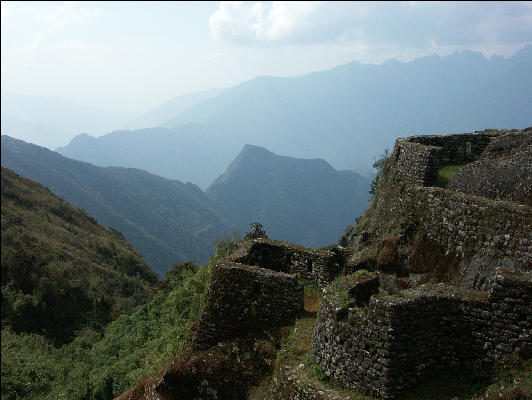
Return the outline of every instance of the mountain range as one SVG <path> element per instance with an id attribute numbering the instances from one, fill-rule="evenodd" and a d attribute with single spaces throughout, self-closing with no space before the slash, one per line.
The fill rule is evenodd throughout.
<path id="1" fill-rule="evenodd" d="M 377 65 L 354 62 L 328 70 L 290 78 L 260 77 L 225 90 L 178 113 L 167 121 L 158 121 L 162 127 L 139 130 L 116 131 L 97 138 L 85 135 L 74 138 L 68 145 L 57 150 L 63 155 L 102 166 L 120 166 L 141 168 L 167 178 L 193 182 L 206 189 L 247 143 L 262 146 L 276 153 L 301 158 L 324 158 L 336 169 L 350 169 L 366 167 L 399 137 L 417 134 L 464 132 L 489 128 L 525 127 L 531 125 L 532 100 L 529 95 L 532 88 L 532 45 L 528 45 L 508 59 L 496 56 L 487 59 L 481 53 L 463 51 L 444 57 L 434 55 L 403 63 L 393 60 Z"/>
<path id="2" fill-rule="evenodd" d="M 124 125 L 126 118 L 100 109 L 65 100 L 34 95 L 6 92 L 1 91 L 1 121 L 2 133 L 17 138 L 53 149 L 66 144 L 71 138 L 84 132 L 94 135 L 100 135 Z"/>
<path id="3" fill-rule="evenodd" d="M 200 263 L 207 261 L 213 251 L 216 240 L 222 239 L 234 230 L 233 224 L 217 211 L 211 199 L 202 192 L 197 186 L 159 177 L 141 170 L 110 167 L 104 168 L 70 159 L 48 149 L 2 135 L 1 157 L 2 165 L 24 176 L 37 181 L 46 186 L 56 194 L 80 208 L 84 209 L 100 223 L 120 231 L 142 255 L 155 271 L 162 275 L 175 263 L 187 260 L 194 260 Z"/>
<path id="4" fill-rule="evenodd" d="M 277 155 L 261 147 L 246 145 L 227 170 L 204 192 L 195 185 L 163 178 L 138 169 L 118 167 L 100 167 L 67 158 L 56 152 L 2 135 L 2 165 L 46 186 L 60 197 L 83 209 L 100 223 L 122 232 L 157 273 L 161 276 L 175 263 L 192 260 L 200 264 L 206 262 L 213 252 L 216 242 L 237 232 L 245 232 L 251 222 L 261 222 L 272 238 L 294 242 L 313 247 L 322 247 L 336 242 L 345 228 L 345 221 L 349 221 L 362 213 L 367 207 L 369 179 L 350 171 L 337 171 L 322 159 L 309 160 Z"/>
<path id="5" fill-rule="evenodd" d="M 216 96 L 223 92 L 224 89 L 220 88 L 217 88 L 208 90 L 180 95 L 174 97 L 146 113 L 134 119 L 125 125 L 125 128 L 132 129 L 140 129 L 159 126 L 162 126 L 175 116 L 177 114 L 203 101 Z"/>

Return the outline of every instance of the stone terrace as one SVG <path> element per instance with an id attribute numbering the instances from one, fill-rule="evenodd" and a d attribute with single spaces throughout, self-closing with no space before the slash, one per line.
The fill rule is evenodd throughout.
<path id="1" fill-rule="evenodd" d="M 348 387 L 360 390 L 370 395 L 388 399 L 395 398 L 424 379 L 444 370 L 459 369 L 474 377 L 489 375 L 494 362 L 509 354 L 518 353 L 524 357 L 530 357 L 532 350 L 532 284 L 529 276 L 525 277 L 501 268 L 497 271 L 496 282 L 489 293 L 462 289 L 441 284 L 425 286 L 401 292 L 394 295 L 381 294 L 372 296 L 367 306 L 357 306 L 349 293 L 356 292 L 356 287 L 368 281 L 367 276 L 351 276 L 334 283 L 327 288 L 318 316 L 312 344 L 313 357 L 326 373 Z"/>

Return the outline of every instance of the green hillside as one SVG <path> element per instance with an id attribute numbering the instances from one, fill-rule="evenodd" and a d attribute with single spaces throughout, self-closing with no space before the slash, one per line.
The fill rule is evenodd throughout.
<path id="1" fill-rule="evenodd" d="M 39 182 L 77 207 L 83 208 L 101 224 L 112 227 L 120 231 L 157 273 L 162 276 L 174 263 L 192 260 L 198 263 L 205 263 L 214 249 L 215 242 L 233 231 L 233 224 L 220 213 L 210 198 L 195 185 L 162 178 L 140 170 L 124 168 L 103 168 L 70 159 L 50 150 L 2 135 L 2 165 L 22 175 Z"/>
<path id="2" fill-rule="evenodd" d="M 2 326 L 9 327 L 15 332 L 29 332 L 42 334 L 56 344 L 60 344 L 71 341 L 76 331 L 84 327 L 99 329 L 122 313 L 129 312 L 150 297 L 150 286 L 157 280 L 155 275 L 136 251 L 128 244 L 120 233 L 101 226 L 84 212 L 70 205 L 39 184 L 20 176 L 5 168 L 1 170 L 1 234 Z"/>
<path id="3" fill-rule="evenodd" d="M 175 266 L 164 280 L 155 287 L 156 275 L 118 231 L 100 226 L 92 217 L 56 196 L 40 184 L 20 176 L 5 167 L 1 169 L 1 213 L 2 235 L 1 243 L 2 345 L 2 399 L 111 399 L 163 366 L 181 351 L 186 332 L 197 318 L 210 273 L 208 267 L 198 268 L 191 262 Z"/>

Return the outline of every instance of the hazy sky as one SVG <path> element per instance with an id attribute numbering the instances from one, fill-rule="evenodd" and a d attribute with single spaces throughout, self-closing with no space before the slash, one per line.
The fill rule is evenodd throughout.
<path id="1" fill-rule="evenodd" d="M 527 43 L 532 43 L 532 2 L 448 3 L 398 2 L 392 3 L 306 2 L 116 2 L 1 2 L 1 82 L 3 91 L 7 91 L 61 98 L 121 113 L 143 113 L 175 95 L 217 87 L 227 87 L 260 75 L 291 76 L 328 68 L 355 60 L 367 63 L 380 63 L 392 57 L 406 62 L 416 57 L 436 53 L 444 56 L 460 49 L 473 49 L 489 56 L 496 54 L 509 57 Z"/>

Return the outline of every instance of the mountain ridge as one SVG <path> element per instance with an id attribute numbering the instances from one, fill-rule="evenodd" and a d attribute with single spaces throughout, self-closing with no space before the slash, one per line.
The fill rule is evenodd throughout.
<path id="1" fill-rule="evenodd" d="M 209 186 L 206 192 L 214 201 L 244 229 L 253 221 L 259 221 L 271 237 L 296 243 L 315 248 L 326 246 L 336 241 L 344 227 L 346 218 L 358 216 L 366 208 L 368 198 L 369 180 L 352 171 L 337 171 L 323 159 L 303 159 L 278 155 L 262 147 L 246 144 L 224 173 Z"/>
<path id="2" fill-rule="evenodd" d="M 84 208 L 98 220 L 123 232 L 126 236 L 159 274 L 163 274 L 167 270 L 175 263 L 192 259 L 202 262 L 206 261 L 214 248 L 214 242 L 233 231 L 232 223 L 213 208 L 213 203 L 201 190 L 193 185 L 166 179 L 141 170 L 118 167 L 103 168 L 70 159 L 44 148 L 13 139 L 2 135 L 2 165 L 13 169 L 25 176 L 43 183 L 56 193 L 77 205 Z"/>
<path id="3" fill-rule="evenodd" d="M 487 59 L 478 52 L 461 52 L 444 57 L 430 56 L 403 63 L 363 64 L 356 62 L 292 78 L 262 77 L 244 82 L 181 112 L 162 128 L 124 133 L 121 137 L 104 135 L 85 148 L 72 144 L 59 149 L 62 154 L 104 166 L 117 165 L 141 168 L 165 177 L 195 182 L 203 189 L 207 188 L 230 163 L 246 142 L 265 147 L 278 154 L 287 154 L 300 158 L 323 158 L 338 170 L 368 167 L 379 154 L 377 149 L 390 148 L 397 137 L 419 133 L 446 133 L 508 127 L 524 128 L 532 123 L 530 119 L 531 100 L 527 93 L 532 90 L 532 52 L 528 46 L 512 57 Z M 149 154 L 155 152 L 160 155 L 156 159 Z"/>

